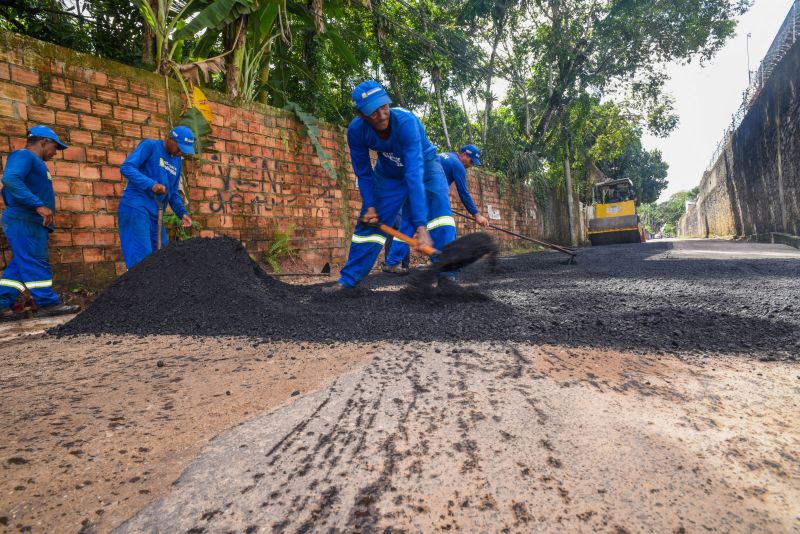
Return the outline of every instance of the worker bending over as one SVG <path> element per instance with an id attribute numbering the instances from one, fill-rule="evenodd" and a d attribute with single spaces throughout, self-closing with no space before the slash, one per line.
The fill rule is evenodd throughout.
<path id="1" fill-rule="evenodd" d="M 27 133 L 26 147 L 9 154 L 2 178 L 2 196 L 6 206 L 2 218 L 2 226 L 13 255 L 0 280 L 0 320 L 22 319 L 22 315 L 14 312 L 12 306 L 22 291 L 29 290 L 38 309 L 37 317 L 75 313 L 79 307 L 62 304 L 57 293 L 53 289 L 52 272 L 48 255 L 49 234 L 54 231 L 55 205 L 55 194 L 50 173 L 44 162 L 52 159 L 56 152 L 67 148 L 50 127 L 38 125 L 31 128 Z"/>
<path id="2" fill-rule="evenodd" d="M 447 181 L 440 163 L 436 158 L 436 148 L 428 139 L 423 125 L 413 113 L 402 108 L 389 108 L 391 100 L 382 86 L 373 80 L 360 83 L 351 94 L 358 115 L 350 123 L 347 134 L 351 161 L 362 199 L 362 209 L 352 239 L 347 262 L 341 271 L 339 282 L 323 291 L 332 292 L 354 287 L 369 273 L 387 238 L 386 234 L 363 223 L 392 222 L 406 203 L 407 218 L 420 244 L 441 249 L 455 238 L 455 225 L 449 203 Z M 377 151 L 377 161 L 373 169 L 370 158 L 369 150 Z"/>
<path id="3" fill-rule="evenodd" d="M 120 166 L 120 172 L 128 181 L 118 208 L 120 240 L 124 260 L 127 268 L 131 268 L 158 248 L 159 237 L 163 246 L 167 241 L 166 229 L 162 226 L 160 238 L 158 234 L 158 209 L 163 207 L 168 203 L 176 215 L 182 219 L 184 228 L 191 227 L 192 221 L 184 206 L 179 193 L 182 160 L 181 154 L 194 155 L 194 135 L 191 129 L 185 126 L 174 127 L 165 140 L 144 139 Z"/>
<path id="4" fill-rule="evenodd" d="M 466 210 L 471 214 L 480 225 L 486 227 L 489 223 L 488 219 L 480 214 L 470 194 L 467 184 L 467 176 L 466 171 L 474 166 L 480 166 L 480 151 L 475 145 L 464 145 L 457 154 L 453 152 L 441 154 L 437 158 L 442 166 L 447 179 L 448 187 L 455 183 L 459 197 Z M 395 238 L 386 257 L 384 271 L 403 275 L 408 270 L 400 264 L 407 256 L 409 252 L 409 245 Z M 412 232 L 411 222 L 403 218 L 399 230 L 404 233 Z"/>

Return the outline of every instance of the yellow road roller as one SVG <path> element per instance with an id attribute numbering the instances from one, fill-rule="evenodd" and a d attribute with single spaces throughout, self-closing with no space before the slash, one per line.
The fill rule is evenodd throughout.
<path id="1" fill-rule="evenodd" d="M 593 246 L 627 243 L 642 243 L 644 234 L 636 210 L 636 196 L 633 184 L 629 178 L 605 181 L 595 184 L 592 191 L 592 205 L 589 211 L 588 222 L 588 236 Z"/>

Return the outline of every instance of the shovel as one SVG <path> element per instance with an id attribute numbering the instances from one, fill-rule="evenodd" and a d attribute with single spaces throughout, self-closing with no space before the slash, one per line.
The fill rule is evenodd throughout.
<path id="1" fill-rule="evenodd" d="M 157 195 L 156 200 L 158 208 L 157 215 L 157 250 L 160 250 L 162 247 L 162 241 L 163 219 L 166 201 L 166 195 L 163 200 L 159 200 Z"/>
<path id="2" fill-rule="evenodd" d="M 567 261 L 568 264 L 574 264 L 577 254 L 576 250 L 569 248 L 538 240 L 506 229 L 492 224 L 487 225 L 493 229 L 500 231 L 518 238 L 532 242 L 563 253 L 568 255 L 571 257 Z M 453 213 L 469 220 L 475 221 L 474 217 L 455 211 Z"/>
<path id="3" fill-rule="evenodd" d="M 398 231 L 382 223 L 367 223 L 361 222 L 368 227 L 375 228 L 389 235 L 406 243 L 421 253 L 436 260 L 430 267 L 418 270 L 411 278 L 410 284 L 416 286 L 422 286 L 434 280 L 436 274 L 460 269 L 476 261 L 485 255 L 489 255 L 490 266 L 496 265 L 498 249 L 493 239 L 487 234 L 483 232 L 472 233 L 459 238 L 445 246 L 442 252 L 429 245 L 420 245 L 419 241 Z"/>

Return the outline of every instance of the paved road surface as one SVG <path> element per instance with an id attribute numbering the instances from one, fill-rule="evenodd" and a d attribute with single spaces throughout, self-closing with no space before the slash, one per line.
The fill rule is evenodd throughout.
<path id="1" fill-rule="evenodd" d="M 800 532 L 800 369 L 790 355 L 779 362 L 731 339 L 734 349 L 678 354 L 611 346 L 503 341 L 402 342 L 381 350 L 360 369 L 340 377 L 331 385 L 248 421 L 211 441 L 169 491 L 119 527 L 115 532 L 373 532 L 386 529 L 407 531 L 530 532 L 598 531 L 617 532 Z M 767 311 L 759 320 L 790 341 L 799 321 L 791 304 L 773 313 L 770 306 L 797 295 L 762 294 L 774 288 L 789 292 L 800 273 L 800 252 L 787 247 L 697 240 L 624 247 L 604 247 L 585 252 L 580 261 L 592 264 L 584 284 L 613 284 L 617 298 L 625 295 L 626 275 L 609 269 L 629 249 L 630 269 L 637 273 L 644 263 L 673 261 L 682 278 L 670 281 L 676 288 L 688 282 L 693 290 L 671 294 L 698 308 L 730 289 L 730 320 L 751 312 L 747 299 L 759 300 Z M 707 269 L 718 269 L 710 280 Z"/>

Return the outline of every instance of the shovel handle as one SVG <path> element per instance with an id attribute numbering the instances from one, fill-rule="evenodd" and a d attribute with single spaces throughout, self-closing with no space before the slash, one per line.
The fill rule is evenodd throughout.
<path id="1" fill-rule="evenodd" d="M 441 252 L 433 247 L 426 245 L 420 245 L 419 241 L 400 232 L 384 224 L 380 224 L 376 227 L 383 232 L 410 245 L 421 253 L 429 257 L 437 255 Z"/>

